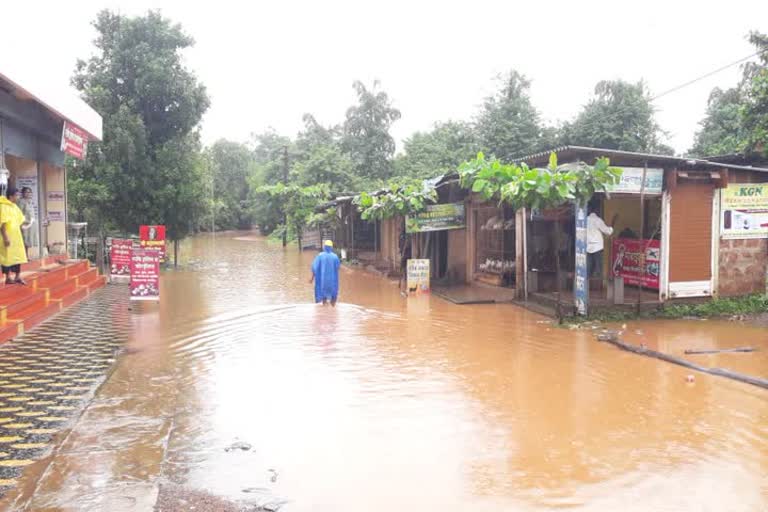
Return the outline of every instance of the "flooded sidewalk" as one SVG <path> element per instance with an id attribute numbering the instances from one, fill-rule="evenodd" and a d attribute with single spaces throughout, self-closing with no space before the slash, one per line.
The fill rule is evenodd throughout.
<path id="1" fill-rule="evenodd" d="M 625 352 L 595 340 L 593 332 L 556 328 L 546 318 L 511 304 L 456 305 L 433 295 L 404 299 L 393 282 L 348 268 L 342 268 L 340 304 L 334 308 L 313 305 L 308 267 L 314 254 L 285 250 L 256 236 L 198 237 L 183 247 L 184 269 L 163 273 L 160 304 L 112 302 L 107 293 L 79 308 L 96 308 L 78 322 L 118 331 L 98 354 L 85 359 L 96 395 L 71 389 L 62 393 L 80 397 L 58 437 L 19 439 L 56 445 L 47 451 L 13 454 L 16 460 L 44 459 L 6 477 L 17 481 L 0 504 L 8 510 L 186 511 L 191 510 L 371 511 L 416 510 L 540 511 L 561 508 L 583 511 L 765 510 L 768 498 L 768 392 L 707 374 L 686 383 L 687 369 Z M 633 324 L 626 330 L 650 343 L 703 347 L 765 338 L 765 330 L 726 322 L 666 322 Z M 120 345 L 124 348 L 109 373 L 110 359 Z M 38 358 L 18 348 L 16 359 Z M 66 338 L 72 346 L 87 346 L 77 338 Z M 86 358 L 86 349 L 71 358 Z"/>

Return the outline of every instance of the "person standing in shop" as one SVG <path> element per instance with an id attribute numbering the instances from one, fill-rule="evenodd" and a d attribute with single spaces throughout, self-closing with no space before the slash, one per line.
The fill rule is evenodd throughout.
<path id="1" fill-rule="evenodd" d="M 613 233 L 613 228 L 606 225 L 602 218 L 597 213 L 596 208 L 592 207 L 587 218 L 587 251 L 588 277 L 602 276 L 604 243 L 604 236 L 611 236 Z"/>

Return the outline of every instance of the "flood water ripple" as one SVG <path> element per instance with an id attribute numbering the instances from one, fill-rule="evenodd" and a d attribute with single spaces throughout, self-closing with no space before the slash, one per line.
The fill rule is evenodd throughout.
<path id="1" fill-rule="evenodd" d="M 539 511 L 565 508 L 580 511 L 768 510 L 768 392 L 703 374 L 688 384 L 684 369 L 622 351 L 596 341 L 591 332 L 559 329 L 542 317 L 512 305 L 458 306 L 430 296 L 403 299 L 392 282 L 352 269 L 342 268 L 340 304 L 335 308 L 315 306 L 308 280 L 312 254 L 283 249 L 255 236 L 218 235 L 214 241 L 202 236 L 181 247 L 185 268 L 163 275 L 161 304 L 132 311 L 131 356 L 124 356 L 97 399 L 117 401 L 135 420 L 120 428 L 108 414 L 94 418 L 94 428 L 109 428 L 118 440 L 125 429 L 122 457 L 156 460 L 145 479 L 241 503 L 277 503 L 285 511 L 369 511 L 420 510 Z M 764 330 L 727 322 L 663 322 L 628 325 L 631 341 L 679 352 L 690 346 L 717 346 L 748 339 L 762 349 L 755 359 L 730 357 L 739 370 L 767 375 L 768 336 Z M 161 417 L 164 434 L 153 441 L 135 434 Z M 118 465 L 104 469 L 103 481 L 120 481 Z M 235 443 L 247 443 L 249 449 L 227 450 Z"/>

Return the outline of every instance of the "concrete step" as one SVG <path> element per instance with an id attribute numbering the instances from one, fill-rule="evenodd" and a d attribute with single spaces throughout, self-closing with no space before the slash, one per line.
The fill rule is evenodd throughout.
<path id="1" fill-rule="evenodd" d="M 41 305 L 39 304 L 33 305 L 23 310 L 17 312 L 14 316 L 9 319 L 12 321 L 20 321 L 23 325 L 23 331 L 28 331 L 48 318 L 59 312 L 62 308 L 60 301 L 51 301 L 50 303 Z"/>
<path id="2" fill-rule="evenodd" d="M 6 321 L 0 328 L 0 343 L 8 341 L 23 333 L 23 323 L 16 321 Z"/>
<path id="3" fill-rule="evenodd" d="M 51 288 L 64 282 L 67 278 L 67 274 L 68 270 L 66 266 L 58 266 L 50 268 L 43 267 L 38 271 L 37 284 L 37 288 Z"/>
<path id="4" fill-rule="evenodd" d="M 45 306 L 47 303 L 47 292 L 44 290 L 37 291 L 28 287 L 18 286 L 19 290 L 17 294 L 8 299 L 8 302 L 0 304 L 0 309 L 3 313 L 3 317 L 6 319 L 19 318 L 18 312 L 37 306 Z"/>
<path id="5" fill-rule="evenodd" d="M 98 279 L 99 275 L 98 273 L 98 269 L 92 268 L 76 276 L 76 281 L 78 286 L 86 286 L 97 279 Z"/>
<path id="6" fill-rule="evenodd" d="M 108 281 L 108 277 L 99 275 L 96 279 L 87 285 L 89 292 L 91 292 L 102 287 L 106 285 Z"/>
<path id="7" fill-rule="evenodd" d="M 89 289 L 86 285 L 81 287 L 77 287 L 52 299 L 52 300 L 59 301 L 61 304 L 62 309 L 70 306 L 76 303 L 85 298 L 89 295 Z"/>

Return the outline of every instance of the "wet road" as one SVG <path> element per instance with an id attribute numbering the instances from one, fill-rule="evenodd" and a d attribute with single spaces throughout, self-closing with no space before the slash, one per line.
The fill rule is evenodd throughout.
<path id="1" fill-rule="evenodd" d="M 555 329 L 542 317 L 510 305 L 457 306 L 433 296 L 404 300 L 392 283 L 358 271 L 342 270 L 341 303 L 335 310 L 312 305 L 308 268 L 313 254 L 284 251 L 257 238 L 218 236 L 215 241 L 199 237 L 183 248 L 186 270 L 163 274 L 161 304 L 139 304 L 131 311 L 128 349 L 56 452 L 26 471 L 19 486 L 4 502 L 7 509 L 52 510 L 153 510 L 191 510 L 191 503 L 207 501 L 207 510 L 237 510 L 235 504 L 250 503 L 288 511 L 360 511 L 426 510 L 533 511 L 567 508 L 580 511 L 768 510 L 768 392 L 714 376 L 698 375 L 694 384 L 685 383 L 686 369 L 627 353 L 595 341 L 590 332 Z M 629 324 L 627 339 L 672 352 L 714 346 L 755 345 L 762 352 L 697 358 L 768 378 L 768 332 L 732 323 L 691 321 Z"/>

